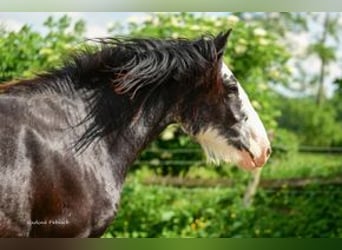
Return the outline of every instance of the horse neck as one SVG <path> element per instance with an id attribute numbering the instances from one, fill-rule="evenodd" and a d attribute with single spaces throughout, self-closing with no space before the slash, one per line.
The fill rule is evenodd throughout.
<path id="1" fill-rule="evenodd" d="M 148 144 L 156 138 L 162 131 L 168 125 L 173 122 L 172 116 L 172 112 L 168 112 L 165 110 L 159 108 L 161 107 L 154 107 L 153 110 L 148 110 L 150 111 L 144 113 L 139 119 L 135 121 L 126 128 L 123 133 L 119 135 L 118 142 L 116 146 L 114 154 L 118 157 L 126 159 L 125 164 L 129 165 L 136 159 L 140 152 L 146 148 Z"/>
<path id="2" fill-rule="evenodd" d="M 174 113 L 171 107 L 166 106 L 163 100 L 159 99 L 160 100 L 148 109 L 140 112 L 138 111 L 129 124 L 127 124 L 121 133 L 115 133 L 108 136 L 107 140 L 111 142 L 109 144 L 111 153 L 115 159 L 120 159 L 121 163 L 128 167 L 138 157 L 139 153 L 147 147 L 149 143 L 153 141 L 162 131 L 168 125 L 174 121 Z"/>

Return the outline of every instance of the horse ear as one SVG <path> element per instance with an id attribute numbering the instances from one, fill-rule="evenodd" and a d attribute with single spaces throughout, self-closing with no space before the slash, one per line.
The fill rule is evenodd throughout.
<path id="1" fill-rule="evenodd" d="M 223 33 L 219 33 L 214 39 L 214 43 L 216 48 L 217 55 L 217 59 L 221 59 L 224 53 L 226 46 L 227 43 L 232 30 L 233 29 L 229 29 L 229 30 Z"/>

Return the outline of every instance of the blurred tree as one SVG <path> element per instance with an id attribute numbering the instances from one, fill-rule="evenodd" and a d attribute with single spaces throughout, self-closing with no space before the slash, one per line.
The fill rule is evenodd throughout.
<path id="1" fill-rule="evenodd" d="M 301 145 L 318 146 L 330 146 L 334 144 L 338 137 L 340 137 L 342 133 L 341 129 L 336 121 L 336 108 L 328 102 L 323 104 L 319 107 L 317 107 L 312 99 L 297 98 L 295 99 L 284 99 L 282 108 L 283 114 L 279 120 L 279 125 L 295 133 L 298 137 Z"/>
<path id="2" fill-rule="evenodd" d="M 0 82 L 6 81 L 20 77 L 32 77 L 35 73 L 55 67 L 62 63 L 64 56 L 77 48 L 78 42 L 82 41 L 85 30 L 85 23 L 81 20 L 73 23 L 70 17 L 65 15 L 58 19 L 50 17 L 44 22 L 44 26 L 48 29 L 45 35 L 32 30 L 28 25 L 24 25 L 18 32 L 9 32 L 4 29 L 0 29 Z"/>
<path id="3" fill-rule="evenodd" d="M 335 63 L 339 60 L 337 53 L 341 31 L 339 21 L 342 16 L 338 13 L 294 13 L 273 12 L 269 13 L 240 13 L 241 17 L 247 22 L 258 22 L 263 24 L 264 28 L 278 35 L 280 41 L 282 40 L 285 45 L 292 51 L 292 57 L 291 61 L 294 79 L 287 84 L 288 89 L 303 96 L 303 92 L 307 95 L 313 95 L 318 106 L 322 104 L 327 97 L 326 88 L 327 75 L 329 74 L 329 66 Z M 316 73 L 312 71 L 312 60 L 317 60 L 319 67 Z M 306 39 L 302 44 L 298 44 L 300 38 Z M 303 63 L 305 61 L 310 61 L 311 65 Z"/>
<path id="4" fill-rule="evenodd" d="M 338 22 L 339 16 L 334 16 L 330 13 L 326 12 L 323 17 L 324 19 L 322 26 L 322 32 L 319 38 L 309 46 L 308 55 L 312 54 L 317 56 L 320 61 L 320 70 L 317 76 L 317 80 L 314 78 L 317 82 L 316 105 L 320 106 L 326 98 L 325 87 L 324 85 L 325 81 L 325 76 L 327 73 L 327 68 L 330 63 L 336 61 L 337 59 L 336 51 L 337 49 L 336 45 L 328 45 L 328 38 L 332 39 L 335 43 L 339 43 L 338 30 L 339 32 L 338 26 Z M 314 16 L 314 20 L 316 20 L 316 22 L 320 22 L 320 16 Z"/>
<path id="5" fill-rule="evenodd" d="M 308 24 L 307 19 L 305 14 L 297 12 L 239 12 L 234 14 L 240 17 L 244 22 L 251 23 L 262 24 L 263 28 L 269 31 L 279 35 L 283 40 L 289 31 L 296 32 L 301 32 L 304 30 L 308 30 Z M 286 42 L 285 40 L 282 41 Z"/>
<path id="6" fill-rule="evenodd" d="M 339 127 L 339 133 L 338 133 L 335 135 L 334 146 L 342 146 L 342 80 L 341 78 L 335 80 L 334 84 L 336 87 L 336 89 L 333 96 L 331 102 L 330 100 L 331 105 L 334 109 L 336 113 L 336 119 L 337 127 Z"/>
<path id="7" fill-rule="evenodd" d="M 336 79 L 334 83 L 336 87 L 335 93 L 335 97 L 339 99 L 342 99 L 342 78 L 338 79 Z"/>

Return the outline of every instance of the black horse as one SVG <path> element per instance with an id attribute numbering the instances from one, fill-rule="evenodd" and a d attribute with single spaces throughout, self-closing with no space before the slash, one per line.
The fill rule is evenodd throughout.
<path id="1" fill-rule="evenodd" d="M 100 237 L 116 215 L 122 186 L 129 167 L 143 149 L 170 123 L 180 123 L 187 133 L 201 144 L 209 159 L 230 161 L 247 169 L 261 167 L 266 161 L 270 153 L 270 146 L 263 125 L 251 105 L 246 94 L 232 74 L 222 61 L 223 54 L 230 31 L 214 37 L 206 36 L 196 40 L 178 39 L 163 40 L 153 39 L 106 39 L 101 41 L 101 48 L 94 52 L 83 52 L 74 57 L 71 63 L 32 79 L 1 87 L 0 108 L 0 237 Z"/>

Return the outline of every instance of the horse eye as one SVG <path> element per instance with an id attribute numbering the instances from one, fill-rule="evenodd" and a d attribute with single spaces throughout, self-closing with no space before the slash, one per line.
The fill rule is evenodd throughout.
<path id="1" fill-rule="evenodd" d="M 229 93 L 234 93 L 238 92 L 238 86 L 235 84 L 229 84 L 227 87 Z"/>

